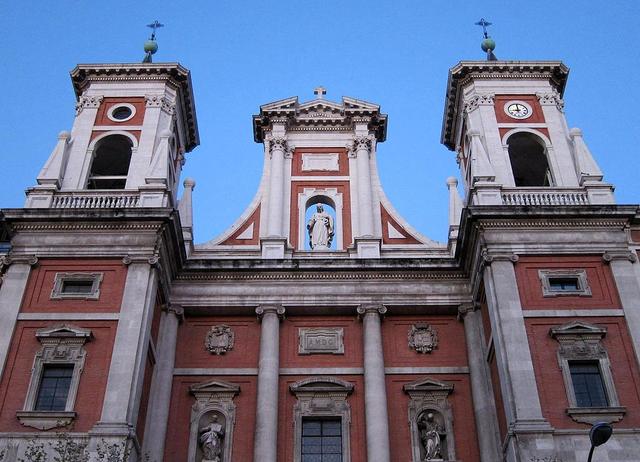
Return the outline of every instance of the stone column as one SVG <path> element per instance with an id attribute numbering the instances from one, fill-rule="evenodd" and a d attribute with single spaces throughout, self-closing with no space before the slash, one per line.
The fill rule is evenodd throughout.
<path id="1" fill-rule="evenodd" d="M 283 306 L 273 305 L 264 305 L 257 308 L 256 313 L 262 324 L 261 329 L 258 377 L 255 437 L 254 442 L 254 461 L 267 462 L 277 462 L 278 395 L 279 377 L 279 323 L 285 312 Z"/>
<path id="2" fill-rule="evenodd" d="M 476 422 L 481 462 L 493 462 L 501 460 L 502 456 L 497 415 L 490 375 L 486 359 L 486 347 L 482 329 L 481 313 L 477 310 L 476 303 L 462 304 L 458 310 L 459 318 L 463 320 L 464 324 L 466 342 L 474 411 Z"/>
<path id="3" fill-rule="evenodd" d="M 269 188 L 269 209 L 267 225 L 267 233 L 269 237 L 279 237 L 283 236 L 282 229 L 284 198 L 284 161 L 286 146 L 286 139 L 282 137 L 274 137 L 269 140 L 270 145 L 269 147 L 271 158 Z"/>
<path id="4" fill-rule="evenodd" d="M 149 341 L 151 314 L 155 305 L 157 289 L 157 276 L 153 265 L 157 264 L 157 257 L 139 257 L 126 257 L 122 260 L 128 267 L 120 314 L 108 374 L 107 382 L 100 420 L 91 432 L 98 439 L 105 436 L 124 437 L 129 435 L 137 419 Z"/>
<path id="5" fill-rule="evenodd" d="M 354 141 L 354 147 L 356 154 L 358 179 L 357 177 L 358 193 L 358 198 L 359 236 L 373 237 L 374 231 L 371 182 L 370 161 L 370 152 L 372 142 L 370 136 L 357 136 Z"/>
<path id="6" fill-rule="evenodd" d="M 604 261 L 609 263 L 615 281 L 627 324 L 629 333 L 632 340 L 637 361 L 640 361 L 640 311 L 638 308 L 638 302 L 640 299 L 640 280 L 636 275 L 634 266 L 638 267 L 637 258 L 635 253 L 628 251 L 621 252 L 606 252 L 603 257 Z"/>
<path id="7" fill-rule="evenodd" d="M 364 365 L 366 436 L 367 450 L 367 462 L 390 462 L 388 414 L 387 405 L 383 350 L 380 317 L 387 311 L 386 307 L 379 305 L 360 305 L 357 311 L 363 321 L 364 333 Z"/>
<path id="8" fill-rule="evenodd" d="M 37 258 L 33 257 L 17 259 L 10 257 L 5 257 L 0 261 L 0 265 L 8 265 L 8 268 L 2 278 L 2 283 L 0 287 L 0 377 L 2 377 L 7 357 L 9 353 L 10 345 L 23 298 L 31 267 L 37 263 Z"/>
<path id="9" fill-rule="evenodd" d="M 152 380 L 145 427 L 145 439 L 142 453 L 149 456 L 150 462 L 159 462 L 163 460 L 166 435 L 170 407 L 178 328 L 179 323 L 183 318 L 183 310 L 181 306 L 170 305 L 161 313 L 160 330 L 158 338 L 156 366 Z"/>

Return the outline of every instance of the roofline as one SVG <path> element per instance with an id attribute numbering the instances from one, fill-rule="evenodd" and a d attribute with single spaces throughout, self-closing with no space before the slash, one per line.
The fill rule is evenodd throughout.
<path id="1" fill-rule="evenodd" d="M 445 102 L 441 135 L 441 143 L 451 150 L 455 149 L 455 131 L 457 120 L 456 113 L 458 109 L 461 88 L 472 80 L 481 79 L 519 78 L 542 79 L 548 79 L 562 97 L 570 69 L 561 61 L 461 61 L 449 70 L 445 98 Z"/>

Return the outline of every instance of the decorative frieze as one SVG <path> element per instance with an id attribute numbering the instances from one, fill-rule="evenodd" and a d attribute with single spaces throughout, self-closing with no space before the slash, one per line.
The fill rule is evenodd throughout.
<path id="1" fill-rule="evenodd" d="M 344 328 L 298 328 L 299 344 L 299 354 L 303 355 L 318 354 L 344 354 L 344 341 L 343 343 L 344 332 Z"/>
<path id="2" fill-rule="evenodd" d="M 168 114 L 173 115 L 175 111 L 175 103 L 163 95 L 145 95 L 145 103 L 146 107 L 153 108 L 159 107 L 163 111 Z"/>
<path id="3" fill-rule="evenodd" d="M 438 340 L 437 331 L 430 325 L 426 323 L 417 323 L 412 325 L 408 335 L 408 343 L 409 347 L 419 353 L 431 353 L 438 345 Z"/>
<path id="4" fill-rule="evenodd" d="M 536 95 L 541 105 L 555 105 L 560 112 L 564 112 L 564 101 L 556 90 L 551 91 L 553 92 L 543 93 L 537 93 Z"/>
<path id="5" fill-rule="evenodd" d="M 482 105 L 489 105 L 494 106 L 494 100 L 495 94 L 479 94 L 481 95 L 476 95 L 470 98 L 464 105 L 464 111 L 467 113 L 471 112 L 477 108 Z"/>
<path id="6" fill-rule="evenodd" d="M 233 349 L 235 339 L 235 335 L 232 329 L 227 325 L 218 325 L 216 326 L 212 326 L 205 338 L 205 347 L 211 354 L 221 355 Z"/>

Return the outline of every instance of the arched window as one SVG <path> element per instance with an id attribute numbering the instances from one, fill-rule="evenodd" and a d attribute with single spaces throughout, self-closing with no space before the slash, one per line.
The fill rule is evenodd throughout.
<path id="1" fill-rule="evenodd" d="M 95 147 L 87 187 L 89 189 L 124 189 L 125 187 L 132 151 L 132 143 L 130 139 L 123 135 L 111 135 L 99 140 Z"/>
<path id="2" fill-rule="evenodd" d="M 305 231 L 306 235 L 305 242 L 305 250 L 337 250 L 336 241 L 337 229 L 335 205 L 332 200 L 324 196 L 314 196 L 308 200 L 305 209 Z"/>
<path id="3" fill-rule="evenodd" d="M 528 187 L 551 186 L 551 176 L 544 143 L 540 138 L 530 133 L 523 132 L 519 132 L 510 136 L 507 141 L 509 156 L 516 187 Z"/>

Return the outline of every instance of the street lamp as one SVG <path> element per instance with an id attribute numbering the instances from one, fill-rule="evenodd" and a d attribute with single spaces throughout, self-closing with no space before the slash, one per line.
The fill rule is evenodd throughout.
<path id="1" fill-rule="evenodd" d="M 590 431 L 589 436 L 591 442 L 591 446 L 587 461 L 587 462 L 591 462 L 593 454 L 595 447 L 599 446 L 607 442 L 611 436 L 613 431 L 612 426 L 608 423 L 604 422 L 594 423 Z"/>

